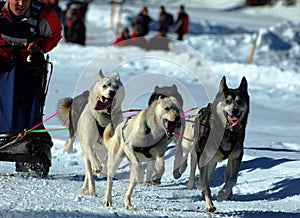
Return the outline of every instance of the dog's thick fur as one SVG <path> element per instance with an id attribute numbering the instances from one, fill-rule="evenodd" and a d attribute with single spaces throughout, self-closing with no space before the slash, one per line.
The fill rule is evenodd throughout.
<path id="1" fill-rule="evenodd" d="M 160 86 L 155 86 L 154 91 L 150 97 L 148 102 L 148 106 L 149 106 L 156 100 L 160 97 L 162 98 L 174 96 L 178 102 L 180 114 L 183 114 L 183 99 L 177 88 L 178 87 L 174 84 L 171 86 L 166 86 L 158 87 Z M 168 141 L 168 145 L 170 143 L 174 140 L 176 143 L 176 152 L 174 161 L 173 172 L 174 178 L 179 178 L 180 176 L 179 168 L 181 164 L 182 158 L 183 153 L 181 145 L 182 143 L 182 138 L 177 135 L 175 135 Z M 155 171 L 155 161 L 152 161 L 148 163 L 147 168 L 146 185 L 148 186 L 161 184 L 160 183 L 161 178 L 156 178 L 155 175 L 157 175 Z M 180 122 L 182 122 L 180 126 L 176 128 L 176 131 L 182 135 L 183 135 L 185 126 L 185 119 L 181 118 Z"/>
<path id="2" fill-rule="evenodd" d="M 107 150 L 103 143 L 102 136 L 106 126 L 111 123 L 113 127 L 123 121 L 121 110 L 121 104 L 125 96 L 123 85 L 120 80 L 120 76 L 116 71 L 112 77 L 105 77 L 100 70 L 98 80 L 92 87 L 90 91 L 86 91 L 73 99 L 69 98 L 62 99 L 58 104 L 58 116 L 62 123 L 69 128 L 69 137 L 64 148 L 69 153 L 71 153 L 73 149 L 73 143 L 77 135 L 81 146 L 85 167 L 85 179 L 82 188 L 82 192 L 92 195 L 96 195 L 95 188 L 95 183 L 93 177 L 93 172 L 97 173 L 100 175 L 105 173 L 106 164 Z"/>
<path id="3" fill-rule="evenodd" d="M 247 79 L 243 77 L 238 88 L 234 89 L 227 88 L 226 79 L 224 76 L 221 81 L 219 90 L 213 103 L 204 108 L 200 109 L 195 119 L 195 123 L 190 124 L 185 130 L 185 137 L 194 139 L 194 143 L 183 139 L 183 145 L 185 163 L 181 166 L 183 171 L 185 170 L 187 154 L 191 149 L 191 168 L 190 177 L 187 186 L 190 190 L 194 187 L 195 181 L 195 173 L 197 162 L 200 173 L 200 178 L 196 188 L 201 190 L 206 203 L 206 212 L 213 212 L 217 209 L 213 204 L 211 196 L 211 192 L 209 186 L 212 175 L 217 163 L 226 159 L 228 160 L 227 166 L 225 172 L 225 183 L 223 187 L 218 193 L 217 200 L 221 201 L 232 198 L 232 187 L 236 184 L 239 170 L 243 155 L 243 146 L 249 110 L 249 100 Z"/>
<path id="4" fill-rule="evenodd" d="M 140 112 L 134 117 L 123 122 L 118 125 L 113 136 L 111 136 L 110 125 L 106 128 L 103 136 L 104 142 L 108 149 L 107 176 L 107 181 L 106 194 L 104 200 L 104 206 L 112 206 L 112 178 L 117 168 L 124 157 L 126 156 L 130 162 L 130 185 L 124 197 L 125 206 L 128 210 L 133 209 L 131 202 L 131 195 L 137 182 L 143 182 L 144 173 L 140 163 L 155 160 L 156 172 L 158 174 L 157 178 L 160 178 L 164 171 L 164 164 L 163 157 L 165 153 L 169 138 L 173 136 L 176 126 L 180 121 L 180 116 L 178 102 L 174 97 L 167 97 L 156 100 L 148 107 Z"/>

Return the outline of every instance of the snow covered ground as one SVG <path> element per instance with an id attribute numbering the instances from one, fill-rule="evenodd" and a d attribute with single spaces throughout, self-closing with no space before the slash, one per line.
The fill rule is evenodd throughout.
<path id="1" fill-rule="evenodd" d="M 137 211 L 128 211 L 124 209 L 123 196 L 129 183 L 129 170 L 128 163 L 124 161 L 117 172 L 113 193 L 113 208 L 103 207 L 106 180 L 96 178 L 96 189 L 98 197 L 83 196 L 79 191 L 84 179 L 84 167 L 81 155 L 80 145 L 76 141 L 74 153 L 67 155 L 63 148 L 67 135 L 66 131 L 51 133 L 54 143 L 52 150 L 52 165 L 49 175 L 45 180 L 14 172 L 14 163 L 0 162 L 0 217 L 7 217 L 300 217 L 300 143 L 299 139 L 300 125 L 300 57 L 300 1 L 295 7 L 285 7 L 281 1 L 273 7 L 248 8 L 238 7 L 241 2 L 236 0 L 210 1 L 180 1 L 164 1 L 169 11 L 175 14 L 179 4 L 185 2 L 191 21 L 191 34 L 185 37 L 183 44 L 176 42 L 171 45 L 171 51 L 148 51 L 135 47 L 118 48 L 110 46 L 115 36 L 109 25 L 110 5 L 104 1 L 91 3 L 87 16 L 88 40 L 86 46 L 67 44 L 63 41 L 50 53 L 51 59 L 54 63 L 54 72 L 50 87 L 45 110 L 45 118 L 55 113 L 58 100 L 75 94 L 89 88 L 97 77 L 97 72 L 101 68 L 107 73 L 118 70 L 126 88 L 126 99 L 123 105 L 124 110 L 131 108 L 145 108 L 150 93 L 156 85 L 169 85 L 176 84 L 184 97 L 184 109 L 206 105 L 213 96 L 221 78 L 225 74 L 229 87 L 237 87 L 243 75 L 247 78 L 251 100 L 250 113 L 245 144 L 245 153 L 237 184 L 234 188 L 234 197 L 232 201 L 216 202 L 216 195 L 223 183 L 223 173 L 226 162 L 219 164 L 214 174 L 211 185 L 213 198 L 217 210 L 215 214 L 205 214 L 205 202 L 201 200 L 200 190 L 187 190 L 185 186 L 189 173 L 188 169 L 179 180 L 175 180 L 172 175 L 172 170 L 175 151 L 174 144 L 170 145 L 165 157 L 166 161 L 166 170 L 160 186 L 154 187 L 137 186 L 133 194 L 132 201 Z M 128 22 L 139 10 L 143 5 L 147 5 L 153 19 L 157 20 L 159 1 L 128 1 L 124 7 L 121 26 L 129 26 Z M 247 62 L 255 32 L 260 32 L 261 36 L 251 66 Z M 57 118 L 53 118 L 45 123 L 47 128 L 57 128 L 62 127 Z M 169 34 L 171 40 L 177 37 L 173 34 Z M 152 28 L 151 35 L 155 33 Z"/>

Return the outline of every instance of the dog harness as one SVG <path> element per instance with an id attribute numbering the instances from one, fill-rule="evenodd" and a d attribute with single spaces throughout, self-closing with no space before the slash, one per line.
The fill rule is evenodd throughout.
<path id="1" fill-rule="evenodd" d="M 195 150 L 198 152 L 202 152 L 203 149 L 207 142 L 207 139 L 210 133 L 210 128 L 212 120 L 212 104 L 210 103 L 205 107 L 201 108 L 198 112 L 199 121 L 198 124 L 200 125 L 199 128 L 199 136 L 198 142 L 196 145 L 198 144 L 198 148 Z M 236 148 L 239 143 L 237 141 L 233 140 L 235 142 L 231 142 L 231 149 L 229 150 L 224 150 L 221 145 L 220 147 L 219 145 L 218 150 L 221 154 L 223 160 L 225 160 L 231 157 Z M 230 131 L 227 127 L 225 131 Z"/>
<path id="2" fill-rule="evenodd" d="M 160 140 L 154 144 L 150 146 L 144 147 L 133 146 L 135 152 L 141 153 L 146 157 L 150 159 L 154 156 L 150 153 L 150 150 L 162 141 L 168 135 L 164 134 Z M 130 117 L 128 117 L 122 129 L 122 138 L 124 142 L 126 141 L 124 133 L 124 131 L 127 126 L 128 120 L 132 118 Z M 144 121 L 144 130 L 146 134 L 149 134 L 151 131 L 147 124 L 146 119 Z"/>
<path id="3" fill-rule="evenodd" d="M 221 155 L 223 160 L 225 160 L 231 157 L 233 153 L 234 152 L 236 147 L 238 143 L 236 143 L 233 147 L 232 145 L 230 150 L 227 150 L 229 151 L 223 149 L 222 146 L 219 146 L 218 150 L 220 151 Z"/>

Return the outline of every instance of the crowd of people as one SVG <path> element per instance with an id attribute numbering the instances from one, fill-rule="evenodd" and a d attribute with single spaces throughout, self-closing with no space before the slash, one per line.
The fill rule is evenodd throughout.
<path id="1" fill-rule="evenodd" d="M 175 21 L 173 15 L 166 10 L 165 6 L 160 6 L 159 10 L 158 23 L 156 28 L 157 36 L 162 37 L 167 37 L 168 32 L 171 31 L 177 34 L 177 40 L 183 40 L 183 36 L 188 33 L 189 29 L 189 17 L 185 10 L 184 5 L 180 5 L 178 11 L 177 18 Z M 145 37 L 149 32 L 149 26 L 153 19 L 149 16 L 147 7 L 143 7 L 140 12 L 133 20 L 131 25 L 132 33 L 130 33 L 130 28 L 126 27 L 122 30 L 121 35 L 117 37 L 113 43 L 113 45 L 117 45 L 122 46 L 125 44 L 124 40 L 133 39 L 139 37 Z"/>

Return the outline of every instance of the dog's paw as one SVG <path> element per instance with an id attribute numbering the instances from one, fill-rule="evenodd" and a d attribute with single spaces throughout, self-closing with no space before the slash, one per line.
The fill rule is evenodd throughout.
<path id="1" fill-rule="evenodd" d="M 175 179 L 179 179 L 181 176 L 181 174 L 178 167 L 177 169 L 173 171 L 173 176 Z"/>
<path id="2" fill-rule="evenodd" d="M 189 180 L 186 182 L 186 186 L 188 190 L 192 190 L 194 188 L 195 182 L 194 180 Z"/>
<path id="3" fill-rule="evenodd" d="M 161 184 L 161 178 L 157 179 L 153 179 L 151 182 L 153 186 L 156 186 Z"/>
<path id="4" fill-rule="evenodd" d="M 157 186 L 161 184 L 160 179 L 155 179 L 157 180 L 148 181 L 147 180 L 144 184 L 144 186 L 150 187 L 151 186 Z"/>
<path id="5" fill-rule="evenodd" d="M 73 149 L 73 145 L 72 145 L 68 142 L 64 145 L 64 149 L 68 154 L 72 153 Z"/>
<path id="6" fill-rule="evenodd" d="M 112 207 L 112 199 L 108 197 L 105 197 L 104 202 L 104 206 L 107 207 Z"/>
<path id="7" fill-rule="evenodd" d="M 209 213 L 214 213 L 216 211 L 216 207 L 212 206 L 210 207 L 206 207 L 206 212 Z"/>
<path id="8" fill-rule="evenodd" d="M 98 197 L 97 193 L 96 192 L 92 192 L 88 194 L 93 197 Z"/>
<path id="9" fill-rule="evenodd" d="M 100 173 L 96 173 L 96 176 L 100 179 L 106 177 L 106 174 L 102 172 L 98 172 Z"/>
<path id="10" fill-rule="evenodd" d="M 227 190 L 225 189 L 221 189 L 218 194 L 217 199 L 218 202 L 221 202 L 225 200 L 231 200 L 232 198 L 232 191 Z"/>
<path id="11" fill-rule="evenodd" d="M 144 184 L 144 186 L 148 187 L 152 186 L 152 185 L 151 181 L 146 181 Z"/>
<path id="12" fill-rule="evenodd" d="M 126 207 L 125 205 L 126 210 L 138 210 L 136 208 L 131 205 L 127 205 Z"/>

